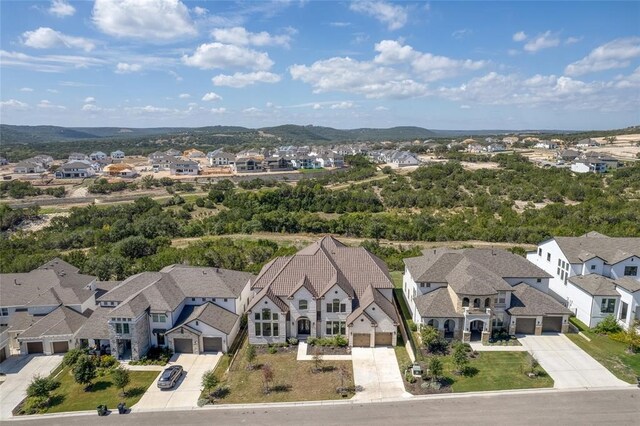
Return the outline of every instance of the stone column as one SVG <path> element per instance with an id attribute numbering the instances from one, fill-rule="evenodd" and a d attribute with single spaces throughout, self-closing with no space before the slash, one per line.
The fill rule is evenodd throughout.
<path id="1" fill-rule="evenodd" d="M 541 316 L 537 316 L 536 319 L 535 331 L 535 335 L 541 335 L 542 333 L 542 325 L 543 317 Z"/>

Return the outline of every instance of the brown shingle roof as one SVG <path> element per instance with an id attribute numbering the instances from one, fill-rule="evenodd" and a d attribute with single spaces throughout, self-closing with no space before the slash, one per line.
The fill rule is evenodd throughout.
<path id="1" fill-rule="evenodd" d="M 520 283 L 513 287 L 514 292 L 511 297 L 511 307 L 506 311 L 511 315 L 517 316 L 561 314 L 572 314 L 572 312 L 550 296 L 531 286 L 525 283 Z"/>
<path id="2" fill-rule="evenodd" d="M 459 318 L 464 316 L 456 311 L 448 290 L 446 287 L 440 287 L 422 295 L 416 296 L 414 300 L 418 313 L 422 316 L 440 318 Z"/>

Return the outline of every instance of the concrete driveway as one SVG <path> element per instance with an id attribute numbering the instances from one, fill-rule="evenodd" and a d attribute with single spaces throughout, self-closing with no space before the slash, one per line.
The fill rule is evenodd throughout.
<path id="1" fill-rule="evenodd" d="M 0 386 L 0 420 L 6 420 L 12 416 L 12 411 L 26 396 L 26 390 L 33 376 L 38 375 L 47 376 L 62 362 L 63 355 L 26 355 L 24 356 L 13 356 L 4 361 L 0 366 L 0 372 L 6 374 L 6 379 Z"/>
<path id="2" fill-rule="evenodd" d="M 216 354 L 203 354 L 199 355 L 191 354 L 180 354 L 174 355 L 168 365 L 181 365 L 185 372 L 174 388 L 167 390 L 162 390 L 157 387 L 157 377 L 150 387 L 137 404 L 132 407 L 132 412 L 157 410 L 167 408 L 190 408 L 197 407 L 197 402 L 202 389 L 201 383 L 203 373 L 209 370 L 214 369 L 223 355 L 221 352 Z"/>
<path id="3" fill-rule="evenodd" d="M 540 336 L 528 335 L 519 337 L 519 342 L 537 359 L 539 363 L 554 380 L 554 388 L 588 388 L 611 387 L 627 387 L 631 385 L 617 378 L 588 354 L 576 345 L 563 334 L 545 334 Z"/>
<path id="4" fill-rule="evenodd" d="M 353 400 L 381 400 L 409 396 L 405 391 L 403 382 L 396 359 L 395 351 L 391 348 L 386 347 L 366 348 L 353 347 L 352 350 L 352 356 L 354 379 L 355 385 L 359 385 L 363 387 L 365 391 L 356 393 Z"/>

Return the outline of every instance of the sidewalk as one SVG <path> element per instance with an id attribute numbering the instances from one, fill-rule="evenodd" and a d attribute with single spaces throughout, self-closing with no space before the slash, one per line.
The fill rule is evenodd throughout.
<path id="1" fill-rule="evenodd" d="M 298 345 L 297 360 L 300 361 L 313 361 L 313 355 L 307 355 L 307 348 L 308 346 L 306 342 L 301 341 Z M 322 359 L 326 361 L 339 361 L 344 360 L 349 361 L 353 360 L 351 355 L 322 355 Z"/>

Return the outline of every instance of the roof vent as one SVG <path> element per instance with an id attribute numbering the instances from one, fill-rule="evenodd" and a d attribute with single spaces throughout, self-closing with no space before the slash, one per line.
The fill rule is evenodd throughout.
<path id="1" fill-rule="evenodd" d="M 17 286 L 21 285 L 21 283 L 18 283 L 17 279 L 14 279 L 14 285 L 18 285 Z"/>

